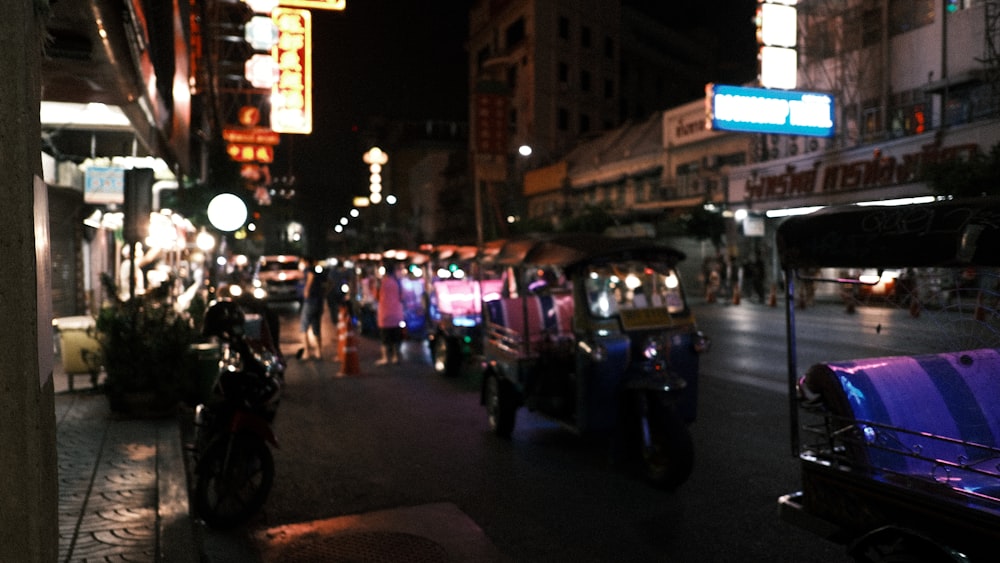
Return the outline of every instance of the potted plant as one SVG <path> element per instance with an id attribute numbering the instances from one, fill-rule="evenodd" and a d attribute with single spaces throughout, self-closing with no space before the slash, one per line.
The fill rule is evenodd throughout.
<path id="1" fill-rule="evenodd" d="M 96 319 L 97 338 L 101 345 L 106 376 L 104 388 L 113 411 L 136 415 L 168 414 L 178 404 L 188 368 L 188 349 L 197 337 L 197 332 L 189 316 L 178 312 L 167 303 L 139 298 L 118 301 L 102 309 Z"/>

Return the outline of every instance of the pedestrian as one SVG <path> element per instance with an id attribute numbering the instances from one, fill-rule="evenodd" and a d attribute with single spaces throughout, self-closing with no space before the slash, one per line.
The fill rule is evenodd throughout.
<path id="1" fill-rule="evenodd" d="M 398 364 L 400 360 L 399 355 L 403 337 L 403 328 L 405 320 L 402 297 L 402 289 L 396 264 L 385 265 L 385 271 L 378 288 L 377 324 L 379 328 L 382 345 L 382 355 L 375 365 L 385 365 L 389 363 Z"/>
<path id="2" fill-rule="evenodd" d="M 300 267 L 304 275 L 303 292 L 301 309 L 300 324 L 303 337 L 303 347 L 297 351 L 296 357 L 300 359 L 322 359 L 321 323 L 328 285 L 328 278 L 316 264 L 315 260 L 309 257 L 305 257 L 300 260 Z"/>
<path id="3" fill-rule="evenodd" d="M 759 252 L 755 252 L 754 256 L 751 262 L 745 266 L 746 270 L 749 274 L 749 282 L 752 293 L 757 297 L 760 303 L 765 303 L 765 284 L 766 278 L 765 265 Z"/>

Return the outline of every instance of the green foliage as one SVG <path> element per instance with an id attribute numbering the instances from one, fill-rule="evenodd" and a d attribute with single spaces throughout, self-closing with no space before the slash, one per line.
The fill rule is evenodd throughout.
<path id="1" fill-rule="evenodd" d="M 721 213 L 711 211 L 706 209 L 702 206 L 698 206 L 690 212 L 679 217 L 683 232 L 699 240 L 710 240 L 717 250 L 723 246 L 723 238 L 726 228 L 725 221 Z"/>
<path id="2" fill-rule="evenodd" d="M 924 166 L 923 173 L 926 180 L 935 194 L 959 197 L 975 197 L 1000 194 L 1000 143 L 992 147 L 988 155 L 978 152 L 967 161 L 963 160 L 951 160 L 928 164 Z"/>
<path id="3" fill-rule="evenodd" d="M 101 345 L 104 364 L 107 375 L 105 389 L 114 411 L 125 410 L 124 397 L 131 393 L 152 393 L 158 406 L 167 407 L 176 404 L 179 399 L 185 373 L 188 348 L 198 339 L 198 334 L 188 315 L 179 313 L 172 307 L 163 303 L 137 298 L 116 303 L 102 309 L 96 319 L 97 338 Z"/>
<path id="4" fill-rule="evenodd" d="M 570 232 L 603 233 L 608 228 L 617 225 L 616 221 L 607 208 L 601 207 L 588 206 L 579 213 L 563 221 L 559 230 L 562 232 Z"/>

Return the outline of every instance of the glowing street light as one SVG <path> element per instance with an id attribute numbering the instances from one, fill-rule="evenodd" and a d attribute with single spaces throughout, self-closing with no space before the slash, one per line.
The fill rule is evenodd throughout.
<path id="1" fill-rule="evenodd" d="M 239 197 L 234 194 L 228 193 L 223 193 L 214 197 L 210 202 L 207 209 L 208 218 L 212 225 L 219 230 L 229 232 L 239 229 L 247 219 L 248 213 L 247 207 L 244 201 Z"/>

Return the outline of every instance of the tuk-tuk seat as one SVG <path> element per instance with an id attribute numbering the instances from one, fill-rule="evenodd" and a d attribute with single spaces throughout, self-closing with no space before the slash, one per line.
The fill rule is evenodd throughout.
<path id="1" fill-rule="evenodd" d="M 522 343 L 526 342 L 536 346 L 547 339 L 559 341 L 573 339 L 572 323 L 573 302 L 571 293 L 557 295 L 530 295 L 513 298 L 504 298 L 487 302 L 491 325 L 506 336 Z M 525 312 L 527 312 L 527 323 L 525 323 Z"/>
<path id="2" fill-rule="evenodd" d="M 874 358 L 816 364 L 808 370 L 802 383 L 808 392 L 818 394 L 823 407 L 838 420 L 835 426 L 842 428 L 854 423 L 856 439 L 846 440 L 846 456 L 861 469 L 929 478 L 966 491 L 997 487 L 1000 483 L 997 464 L 1000 459 L 1000 373 L 1000 349 L 981 349 L 949 353 Z"/>

